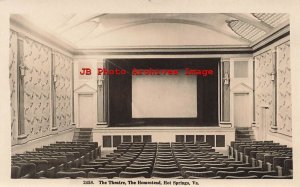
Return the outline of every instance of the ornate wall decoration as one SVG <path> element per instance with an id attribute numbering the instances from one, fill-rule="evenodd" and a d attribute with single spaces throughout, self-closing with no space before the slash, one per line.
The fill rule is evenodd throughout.
<path id="1" fill-rule="evenodd" d="M 25 131 L 28 136 L 28 140 L 41 137 L 50 134 L 51 130 L 50 125 L 50 95 L 51 87 L 50 83 L 51 67 L 51 49 L 25 36 L 24 43 L 24 64 L 26 68 L 26 74 L 24 78 L 24 99 L 25 121 Z"/>
<path id="2" fill-rule="evenodd" d="M 72 101 L 72 59 L 60 53 L 56 52 L 54 54 L 54 71 L 57 78 L 56 85 L 55 83 L 56 101 L 56 116 L 55 114 L 56 126 L 57 126 L 59 130 L 64 130 L 70 128 L 72 124 L 71 125 L 72 105 L 71 107 Z"/>
<path id="3" fill-rule="evenodd" d="M 291 99 L 291 77 L 290 56 L 290 42 L 288 41 L 276 47 L 277 53 L 277 124 L 278 132 L 287 135 L 292 136 L 292 113 L 291 104 L 292 106 Z"/>
<path id="4" fill-rule="evenodd" d="M 12 31 L 10 31 L 9 48 L 9 71 L 10 91 L 10 95 L 11 115 L 11 144 L 13 145 L 17 143 L 17 138 L 18 134 L 17 127 L 18 124 L 17 119 L 17 109 L 18 111 L 17 104 L 17 56 L 17 41 L 18 37 L 16 32 Z"/>
<path id="5" fill-rule="evenodd" d="M 255 57 L 255 118 L 258 125 L 261 125 L 261 107 L 269 107 L 268 111 L 266 114 L 267 127 L 270 128 L 273 122 L 272 115 L 273 111 L 272 86 L 271 74 L 273 71 L 272 54 L 271 50 L 269 50 Z"/>

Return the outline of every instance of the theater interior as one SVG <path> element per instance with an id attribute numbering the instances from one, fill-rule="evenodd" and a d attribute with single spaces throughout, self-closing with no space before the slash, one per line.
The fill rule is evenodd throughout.
<path id="1" fill-rule="evenodd" d="M 122 13 L 88 14 L 45 14 L 30 13 L 26 14 L 11 14 L 10 19 L 9 50 L 9 72 L 11 119 L 11 179 L 33 178 L 38 179 L 61 178 L 100 178 L 105 179 L 128 178 L 166 178 L 202 180 L 206 178 L 219 179 L 293 179 L 292 112 L 290 40 L 290 23 L 289 14 L 283 13 Z"/>

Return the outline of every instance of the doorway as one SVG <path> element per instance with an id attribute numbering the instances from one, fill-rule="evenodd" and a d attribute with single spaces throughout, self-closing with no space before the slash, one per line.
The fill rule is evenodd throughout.
<path id="1" fill-rule="evenodd" d="M 79 94 L 79 128 L 93 128 L 93 111 L 91 108 L 92 105 L 93 107 L 93 94 Z"/>
<path id="2" fill-rule="evenodd" d="M 234 126 L 237 127 L 251 127 L 250 114 L 250 109 L 249 94 L 247 93 L 235 93 L 234 96 Z"/>

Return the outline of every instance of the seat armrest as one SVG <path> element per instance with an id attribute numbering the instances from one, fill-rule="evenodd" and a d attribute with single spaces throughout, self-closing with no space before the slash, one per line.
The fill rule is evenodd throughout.
<path id="1" fill-rule="evenodd" d="M 240 159 L 238 159 L 242 162 L 244 162 L 244 157 L 243 159 L 244 155 L 241 151 L 239 154 L 240 155 Z"/>
<path id="2" fill-rule="evenodd" d="M 249 156 L 247 155 L 245 155 L 245 163 L 248 164 L 249 164 Z"/>
<path id="3" fill-rule="evenodd" d="M 31 174 L 27 174 L 22 177 L 20 178 L 23 178 L 28 179 L 26 178 L 31 178 Z"/>
<path id="4" fill-rule="evenodd" d="M 276 168 L 278 175 L 279 176 L 283 176 L 283 168 L 280 166 L 276 166 L 275 170 Z"/>
<path id="5" fill-rule="evenodd" d="M 231 153 L 230 157 L 233 158 L 234 158 L 234 151 L 233 147 L 230 147 L 231 151 Z"/>
<path id="6" fill-rule="evenodd" d="M 80 166 L 85 164 L 85 156 L 81 156 L 80 159 Z"/>
<path id="7" fill-rule="evenodd" d="M 261 160 L 257 160 L 258 164 L 258 167 L 262 168 L 263 166 L 263 161 Z"/>
<path id="8" fill-rule="evenodd" d="M 239 151 L 235 150 L 234 151 L 235 155 L 234 153 L 235 159 L 235 161 L 238 161 L 238 152 Z"/>
<path id="9" fill-rule="evenodd" d="M 49 178 L 55 178 L 55 167 L 52 167 L 48 169 L 46 173 L 46 177 Z"/>
<path id="10" fill-rule="evenodd" d="M 57 171 L 55 172 L 62 171 L 64 170 L 64 164 L 60 164 L 62 165 L 57 166 Z"/>
<path id="11" fill-rule="evenodd" d="M 256 167 L 256 159 L 255 158 L 251 158 L 251 163 L 252 167 Z"/>
<path id="12" fill-rule="evenodd" d="M 76 167 L 77 168 L 81 166 L 80 162 L 81 164 L 81 160 L 82 159 L 78 158 L 74 160 L 73 163 L 72 167 Z"/>
<path id="13" fill-rule="evenodd" d="M 267 171 L 272 171 L 272 164 L 268 162 L 266 163 L 267 167 Z"/>
<path id="14" fill-rule="evenodd" d="M 70 161 L 65 164 L 65 168 L 66 170 L 70 169 L 73 165 L 73 161 Z"/>
<path id="15" fill-rule="evenodd" d="M 45 176 L 46 172 L 44 171 L 41 171 L 37 172 L 35 177 L 37 178 L 41 178 Z"/>

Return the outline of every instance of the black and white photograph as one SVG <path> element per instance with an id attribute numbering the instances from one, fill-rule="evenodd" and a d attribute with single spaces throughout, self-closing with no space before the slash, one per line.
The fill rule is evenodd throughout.
<path id="1" fill-rule="evenodd" d="M 295 186 L 297 181 L 297 126 L 299 122 L 296 99 L 299 95 L 297 77 L 299 67 L 299 16 L 295 10 L 300 8 L 300 1 L 292 1 L 286 4 L 264 0 L 258 10 L 258 2 L 249 7 L 237 4 L 234 10 L 232 1 L 223 1 L 224 7 L 215 7 L 219 1 L 197 3 L 198 7 L 192 6 L 191 1 L 171 5 L 170 1 L 151 0 L 139 1 L 134 8 L 124 2 L 114 9 L 117 4 L 105 4 L 98 10 L 96 5 L 101 6 L 100 1 L 77 1 L 64 3 L 56 1 L 37 2 L 33 0 L 28 4 L 17 0 L 12 2 L 0 1 L 0 6 L 4 11 L 0 16 L 4 26 L 0 25 L 1 71 L 1 115 L 3 119 L 1 133 L 5 161 L 1 170 L 4 185 L 21 186 L 79 185 L 132 186 L 223 186 L 284 185 Z M 143 11 L 141 5 L 147 5 Z M 213 11 L 206 11 L 205 6 Z"/>

